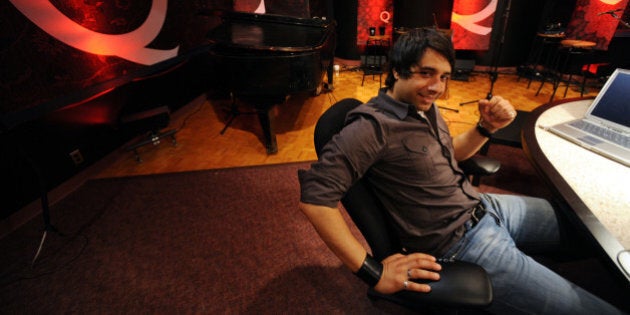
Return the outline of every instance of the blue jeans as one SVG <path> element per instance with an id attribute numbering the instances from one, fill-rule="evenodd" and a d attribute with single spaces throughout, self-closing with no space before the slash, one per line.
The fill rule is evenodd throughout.
<path id="1" fill-rule="evenodd" d="M 476 226 L 472 227 L 467 223 L 468 230 L 462 239 L 453 245 L 444 257 L 476 263 L 484 268 L 488 273 L 492 282 L 494 299 L 488 311 L 497 314 L 574 314 L 623 314 L 618 309 L 561 277 L 522 252 L 518 247 L 527 246 L 552 250 L 560 247 L 559 221 L 552 206 L 545 200 L 536 198 L 508 195 L 482 194 L 482 202 L 488 212 Z"/>

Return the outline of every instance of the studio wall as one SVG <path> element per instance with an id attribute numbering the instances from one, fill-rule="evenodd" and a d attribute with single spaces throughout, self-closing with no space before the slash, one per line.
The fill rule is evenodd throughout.
<path id="1" fill-rule="evenodd" d="M 175 110 L 203 92 L 206 74 L 198 71 L 203 68 L 198 57 L 203 54 L 206 32 L 219 22 L 220 18 L 200 13 L 206 10 L 231 9 L 232 0 L 199 1 L 167 0 L 145 1 L 11 0 L 0 2 L 0 62 L 2 66 L 0 77 L 0 164 L 1 182 L 5 188 L 0 193 L 0 220 L 5 218 L 105 156 L 136 135 L 120 123 L 121 116 L 134 111 L 165 105 Z M 83 161 L 75 164 L 70 153 L 79 150 Z M 166 81 L 156 78 L 165 72 L 170 79 Z"/>
<path id="2" fill-rule="evenodd" d="M 0 52 L 0 60 L 3 65 L 3 73 L 0 77 L 0 118 L 4 128 L 9 129 L 21 123 L 41 116 L 64 105 L 64 101 L 55 105 L 56 100 L 64 98 L 80 100 L 84 95 L 73 97 L 77 93 L 88 93 L 88 89 L 103 84 L 107 85 L 118 84 L 162 70 L 162 66 L 176 58 L 185 56 L 203 45 L 206 31 L 219 21 L 200 16 L 199 11 L 208 8 L 226 8 L 224 1 L 183 1 L 179 0 L 133 1 L 93 1 L 63 0 L 51 2 L 47 0 L 12 0 L 0 2 L 1 22 L 0 32 L 4 47 Z M 99 93 L 101 89 L 97 87 L 93 94 Z"/>

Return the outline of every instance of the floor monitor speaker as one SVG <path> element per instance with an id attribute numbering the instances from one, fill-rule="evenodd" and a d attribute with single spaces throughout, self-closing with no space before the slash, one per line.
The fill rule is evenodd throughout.
<path id="1" fill-rule="evenodd" d="M 474 60 L 462 59 L 456 59 L 455 64 L 455 68 L 451 76 L 452 80 L 464 81 L 468 81 L 470 75 L 473 70 L 475 65 L 475 61 Z"/>

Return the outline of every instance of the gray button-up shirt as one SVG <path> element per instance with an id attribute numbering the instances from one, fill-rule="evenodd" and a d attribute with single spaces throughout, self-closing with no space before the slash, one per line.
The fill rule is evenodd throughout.
<path id="1" fill-rule="evenodd" d="M 419 251 L 441 255 L 456 241 L 460 239 L 465 231 L 463 225 L 470 217 L 469 210 L 479 203 L 479 194 L 469 181 L 455 160 L 452 140 L 447 126 L 435 105 L 424 115 L 419 115 L 413 106 L 393 100 L 383 88 L 377 96 L 349 113 L 343 130 L 330 141 L 322 151 L 319 161 L 313 164 L 309 170 L 299 172 L 301 188 L 301 202 L 336 207 L 343 195 L 354 182 L 365 176 L 374 192 L 392 217 L 402 244 L 408 251 Z"/>

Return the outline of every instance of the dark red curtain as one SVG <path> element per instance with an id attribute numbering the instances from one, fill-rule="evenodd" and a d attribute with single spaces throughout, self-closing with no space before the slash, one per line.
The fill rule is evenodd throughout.
<path id="1" fill-rule="evenodd" d="M 596 43 L 595 49 L 606 50 L 619 24 L 619 20 L 615 18 L 611 14 L 603 13 L 613 10 L 622 9 L 614 14 L 621 17 L 628 4 L 628 0 L 578 0 L 571 19 L 567 27 L 567 38 L 590 41 Z"/>

